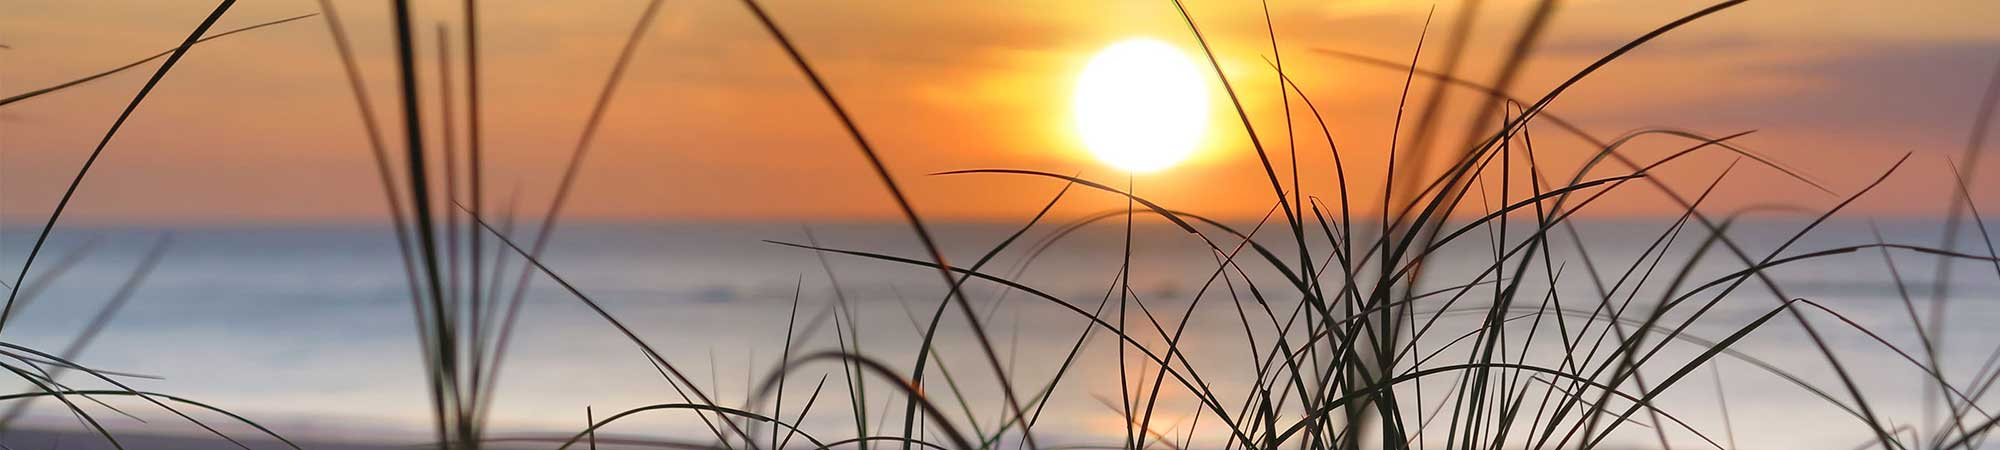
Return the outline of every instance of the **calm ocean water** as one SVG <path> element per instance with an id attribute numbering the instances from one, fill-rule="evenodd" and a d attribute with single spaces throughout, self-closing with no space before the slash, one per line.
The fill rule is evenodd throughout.
<path id="1" fill-rule="evenodd" d="M 64 348 L 112 294 L 155 239 L 171 232 L 173 241 L 162 264 L 80 360 L 97 368 L 154 375 L 164 379 L 131 381 L 135 387 L 198 399 L 248 415 L 290 435 L 411 442 L 425 439 L 429 415 L 405 282 L 388 229 L 378 225 L 245 228 L 63 228 L 38 263 L 38 273 L 91 240 L 96 248 L 10 321 L 5 341 L 51 351 Z M 801 324 L 833 304 L 835 279 L 850 305 L 862 350 L 906 371 L 923 321 L 945 291 L 934 270 L 828 254 L 832 279 L 812 253 L 762 241 L 807 241 L 802 224 L 730 223 L 726 224 L 599 224 L 564 226 L 546 257 L 548 264 L 600 302 L 726 403 L 741 403 L 751 376 L 761 377 L 778 361 L 796 287 Z M 681 401 L 629 342 L 555 284 L 536 277 L 491 417 L 500 435 L 578 430 L 588 406 L 599 416 L 645 404 Z M 1710 375 L 1692 377 L 1659 404 L 1718 438 L 1727 426 L 1743 448 L 1849 448 L 1868 437 L 1848 414 L 1788 382 L 1741 361 L 1720 361 L 1732 423 L 1724 425 Z M 1880 253 L 1872 249 L 1775 269 L 1787 295 L 1823 303 L 1913 353 L 1919 346 Z M 1085 228 L 1023 266 L 1024 249 L 1056 227 L 1042 226 L 987 268 L 1089 310 L 1100 303 L 1118 270 L 1123 229 L 1116 220 Z M 1083 319 L 1046 301 L 975 282 L 967 288 L 1016 379 L 1039 387 L 1086 327 Z M 1166 327 L 1175 325 L 1216 264 L 1206 246 L 1171 227 L 1141 223 L 1135 235 L 1133 289 Z M 1120 397 L 1115 347 L 1101 335 L 1091 340 L 1036 430 L 1050 440 L 1084 441 L 1122 435 L 1118 416 L 1100 400 Z M 2000 319 L 2000 283 L 1989 264 L 1959 263 L 1943 356 L 1946 376 L 1965 381 L 2000 341 L 1992 323 Z M 1808 314 L 1867 381 L 1871 403 L 1897 423 L 1922 424 L 1921 375 L 1879 344 L 1824 313 Z M 1250 372 L 1244 334 L 1226 288 L 1217 285 L 1194 311 L 1182 349 L 1225 396 L 1242 391 Z M 976 409 L 952 412 L 991 429 L 1001 415 L 992 374 L 955 309 L 940 338 L 943 362 Z M 1838 383 L 1790 319 L 1780 319 L 1736 347 L 1831 391 Z M 1579 230 L 1606 284 L 1616 280 L 1668 221 L 1580 222 Z M 805 421 L 808 429 L 843 438 L 854 432 L 842 372 L 831 364 L 806 367 L 789 379 L 786 415 L 793 415 L 823 373 L 828 391 Z M 896 224 L 813 224 L 813 235 L 822 245 L 921 257 L 906 227 Z M 1777 304 L 1769 292 L 1752 283 L 1724 300 L 1691 333 L 1718 338 Z M 1465 283 L 1491 260 L 1487 233 L 1474 231 L 1431 267 L 1433 288 Z M 945 250 L 955 263 L 968 264 L 1012 230 L 1013 225 L 940 225 Z M 1566 237 L 1557 244 L 1558 288 L 1577 309 L 1591 306 L 1591 282 Z M 1866 222 L 1837 222 L 1810 234 L 1787 253 L 1875 241 Z M 1769 221 L 1744 224 L 1734 233 L 1754 256 L 1763 257 L 1800 223 Z M 636 420 L 622 431 L 698 439 L 706 432 L 691 417 L 661 414 Z M 1921 311 L 1927 307 L 1935 257 L 1903 253 L 1895 259 Z M 10 225 L 0 230 L 0 268 L 14 274 L 34 237 L 34 226 Z M 1890 242 L 1935 246 L 1941 225 L 1930 221 L 1881 222 Z M 101 414 L 113 429 L 172 430 L 170 416 L 134 403 L 118 403 L 150 423 Z M 42 402 L 29 419 L 45 427 L 75 427 L 56 402 Z M 1458 314 L 1419 346 L 1431 350 L 1472 327 Z M 830 323 L 797 345 L 796 354 L 839 346 Z M 1269 265 L 1247 256 L 1240 262 L 1267 292 L 1278 286 Z M 1186 395 L 1168 393 L 1161 417 L 1188 418 L 1194 410 Z M 1689 229 L 1660 266 L 1677 268 L 1701 234 Z M 870 422 L 883 416 L 886 387 L 870 384 Z M 1742 268 L 1712 254 L 1699 272 L 1711 276 Z M 1641 286 L 1638 304 L 1651 304 L 1665 274 Z M 1627 426 L 1619 441 L 1650 442 L 1652 430 Z M 1491 289 L 1477 290 L 1453 309 L 1483 306 Z M 1701 349 L 1678 344 L 1662 357 L 1681 362 Z M 1290 241 L 1271 227 L 1260 240 L 1283 249 Z M 1528 280 L 1523 298 L 1540 298 L 1545 283 Z M 1692 434 L 1670 430 L 1676 444 L 1702 445 Z M 504 274 L 510 287 L 519 266 L 516 260 Z M 1296 298 L 1273 300 L 1287 312 Z"/>

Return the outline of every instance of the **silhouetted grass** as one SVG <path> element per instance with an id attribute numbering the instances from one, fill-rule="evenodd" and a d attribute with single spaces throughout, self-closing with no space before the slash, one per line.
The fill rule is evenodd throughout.
<path id="1" fill-rule="evenodd" d="M 173 57 L 182 52 L 184 47 L 177 47 L 108 70 L 55 85 L 32 90 L 0 99 L 0 106 L 3 106 L 53 92 L 69 88 L 134 68 L 163 57 Z M 197 44 L 239 33 L 309 18 L 318 14 L 305 14 L 296 16 L 260 23 L 202 37 L 192 42 Z"/>
<path id="2" fill-rule="evenodd" d="M 894 446 L 905 449 L 1206 448 L 1232 449 L 1601 448 L 1621 429 L 1639 426 L 1665 449 L 1683 432 L 1717 449 L 1734 449 L 1738 430 L 1717 358 L 1740 361 L 1804 390 L 1870 433 L 1869 447 L 1895 450 L 1977 448 L 2000 422 L 1979 403 L 2000 378 L 2000 351 L 1957 384 L 1941 368 L 1951 264 L 1939 263 L 1928 312 L 1920 314 L 1893 252 L 1987 262 L 2000 274 L 2000 256 L 1975 205 L 1968 174 L 1958 173 L 1942 246 L 1928 247 L 1889 242 L 1794 250 L 1803 238 L 1897 173 L 1909 155 L 1784 238 L 1755 253 L 1730 232 L 1741 215 L 1771 208 L 1720 211 L 1703 205 L 1743 159 L 1831 195 L 1819 181 L 1733 141 L 1752 131 L 1716 135 L 1666 128 L 1638 129 L 1606 141 L 1545 110 L 1572 86 L 1659 37 L 1743 2 L 1719 2 L 1642 33 L 1533 98 L 1511 94 L 1557 5 L 1539 0 L 1514 34 L 1491 82 L 1472 81 L 1458 73 L 1478 10 L 1474 1 L 1452 18 L 1439 70 L 1416 67 L 1430 31 L 1428 16 L 1408 63 L 1323 48 L 1312 52 L 1404 72 L 1379 205 L 1361 204 L 1330 122 L 1286 68 L 1282 41 L 1266 6 L 1263 19 L 1284 121 L 1289 174 L 1282 177 L 1263 138 L 1193 13 L 1170 0 L 1222 86 L 1270 188 L 1270 211 L 1249 230 L 1139 196 L 1133 186 L 1023 168 L 976 168 L 937 172 L 934 176 L 1018 177 L 1062 183 L 1043 207 L 968 265 L 955 265 L 863 129 L 775 14 L 752 0 L 742 2 L 840 124 L 923 247 L 920 257 L 821 245 L 808 227 L 804 242 L 769 242 L 813 253 L 831 281 L 835 302 L 800 324 L 803 277 L 795 286 L 776 368 L 748 381 L 742 404 L 724 404 L 713 385 L 703 389 L 645 339 L 649 324 L 623 320 L 543 259 L 600 126 L 663 2 L 653 0 L 640 12 L 589 112 L 531 240 L 517 239 L 513 205 L 498 216 L 486 216 L 477 8 L 472 0 L 463 3 L 464 86 L 456 85 L 448 26 L 437 26 L 439 123 L 426 126 L 410 4 L 393 0 L 403 158 L 398 165 L 332 1 L 319 0 L 367 137 L 405 273 L 439 448 L 472 449 L 503 443 L 768 449 Z M 560 436 L 499 436 L 486 425 L 531 281 L 546 277 L 626 338 L 680 398 L 603 415 L 585 409 L 586 427 Z M 0 342 L 0 365 L 39 389 L 0 398 L 18 401 L 0 422 L 2 429 L 34 398 L 53 397 L 116 447 L 118 441 L 75 400 L 134 395 L 241 446 L 168 402 L 214 411 L 291 444 L 261 425 L 203 403 L 126 388 L 118 374 L 71 364 L 159 260 L 164 241 L 62 357 Z M 1833 307 L 1789 293 L 1768 271 L 1866 251 L 1879 253 L 1920 349 L 1912 352 Z M 909 349 L 861 344 L 861 329 L 827 257 L 880 261 L 938 273 L 945 291 L 929 309 L 906 309 L 917 344 Z M 1179 313 L 1150 305 L 1132 287 L 1134 221 L 1159 219 L 1208 250 L 1215 266 Z M 998 309 L 976 312 L 965 288 L 977 280 L 1084 321 L 1070 348 L 1025 349 L 1026 357 L 1060 361 L 1051 377 L 1031 380 L 1014 371 L 1023 348 L 1012 344 L 1004 361 L 990 331 Z M 1123 218 L 1121 264 L 1095 306 L 1024 283 L 1019 278 L 1042 254 L 1091 224 Z M 1615 190 L 1648 187 L 1675 203 L 1625 266 L 1599 260 L 1574 225 L 1578 214 Z M 115 121 L 51 213 L 13 284 L 0 323 L 76 258 L 67 257 L 29 283 L 29 269 L 84 176 L 128 116 L 195 42 L 311 16 L 305 15 L 202 37 L 232 2 L 224 1 L 166 60 Z M 1866 361 L 1923 372 L 1924 419 L 1916 426 L 1883 413 L 1878 382 L 1860 378 L 1855 355 L 1840 356 L 1823 329 L 1829 319 L 1897 356 Z M 1034 431 L 1052 399 L 1092 395 L 1125 424 L 1120 442 L 1044 445 Z M 1204 367 L 1187 357 L 1190 324 L 1204 301 L 1229 301 L 1247 344 L 1237 367 Z M 1732 347 L 1784 317 L 1808 338 L 1824 373 L 1802 374 Z M 1306 107 L 1332 158 L 1333 203 L 1303 190 L 1301 182 L 1324 173 L 1302 170 L 1291 107 L 1293 97 Z M 1061 390 L 1095 335 L 1115 339 L 1120 395 Z M 601 431 L 637 414 L 678 414 L 698 416 L 710 436 L 653 440 L 600 436 Z M 1572 174 L 1553 173 L 1538 160 L 1530 123 L 1546 123 L 1589 142 L 1590 152 Z M 1738 159 L 1691 197 L 1660 180 L 1655 170 L 1697 152 L 1734 154 Z M 1697 426 L 1704 411 L 1669 411 L 1656 402 L 1703 368 L 1710 369 L 1723 433 Z M 1127 208 L 1051 225 L 1048 214 L 1079 188 L 1124 198 Z M 844 419 L 841 429 L 810 430 L 804 424 L 826 388 L 831 365 L 842 373 L 849 409 L 816 412 Z M 1715 339 L 1690 331 L 1715 322 L 1723 301 L 1767 294 L 1774 301 Z M 1442 141 L 1443 104 L 1459 88 L 1483 97 L 1460 140 Z M 2000 91 L 1999 73 L 1982 102 L 1962 163 L 1976 164 Z M 1623 147 L 1642 137 L 1688 143 L 1685 148 L 1651 161 L 1635 160 Z M 958 309 L 977 350 L 940 346 L 949 309 Z M 1184 393 L 1195 403 L 1187 430 L 1164 429 L 1168 395 Z M 976 351 L 992 379 L 955 376 L 944 355 Z M 789 377 L 820 375 L 802 406 L 786 415 Z M 1955 239 L 1966 217 L 1977 227 L 1985 252 L 1958 252 Z M 57 381 L 70 368 L 122 389 L 78 389 Z M 1446 279 L 1428 266 L 1447 261 L 1477 263 L 1469 279 Z M 4 100 L 0 105 L 73 86 L 144 63 L 150 59 Z M 1434 81 L 1404 131 L 1405 108 L 1418 78 Z M 809 351 L 804 344 L 830 319 L 837 348 Z M 1581 275 L 1591 290 L 1583 300 L 1557 288 Z M 882 353 L 914 359 L 907 373 L 891 366 Z M 501 283 L 511 259 L 522 261 L 510 290 Z M 1008 268 L 988 267 L 1010 251 L 1026 255 Z M 1248 368 L 1249 380 L 1220 379 L 1215 372 Z M 1258 240 L 1266 225 L 1282 225 L 1280 241 Z M 443 133 L 438 156 L 426 148 L 425 133 Z M 1003 404 L 981 406 L 978 393 L 995 391 Z M 892 389 L 873 391 L 884 406 L 871 412 L 870 383 Z M 1446 251 L 1483 242 L 1470 256 Z M 941 377 L 949 395 L 930 390 Z"/>

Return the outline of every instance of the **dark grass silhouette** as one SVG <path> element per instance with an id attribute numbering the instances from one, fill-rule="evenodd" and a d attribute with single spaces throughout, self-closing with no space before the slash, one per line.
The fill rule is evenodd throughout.
<path id="1" fill-rule="evenodd" d="M 1099 394 L 1059 390 L 1092 336 L 1116 341 L 1123 387 L 1117 399 L 1097 397 L 1127 422 L 1122 441 L 1095 444 L 1108 448 L 1534 448 L 1600 448 L 1620 429 L 1648 428 L 1661 448 L 1674 448 L 1668 432 L 1692 434 L 1714 449 L 1736 448 L 1729 411 L 1667 411 L 1654 402 L 1705 369 L 1716 386 L 1730 384 L 1711 362 L 1727 356 L 1807 390 L 1873 436 L 1863 449 L 1977 448 L 2000 422 L 1979 403 L 2000 378 L 2000 352 L 1968 379 L 1952 381 L 1940 369 L 1949 276 L 1936 276 L 1929 310 L 1920 314 L 1891 253 L 1937 256 L 1941 275 L 1955 262 L 1991 265 L 2000 276 L 2000 259 L 1961 172 L 1940 247 L 1888 242 L 1796 251 L 1793 245 L 1898 172 L 1908 155 L 1842 201 L 1761 252 L 1753 252 L 1730 231 L 1744 211 L 1704 211 L 1703 204 L 1740 163 L 1759 165 L 1830 194 L 1817 180 L 1731 141 L 1750 132 L 1717 136 L 1666 128 L 1636 130 L 1606 141 L 1544 110 L 1571 87 L 1657 38 L 1743 2 L 1727 0 L 1663 23 L 1586 66 L 1537 98 L 1509 93 L 1553 13 L 1554 1 L 1539 1 L 1520 26 L 1492 82 L 1474 82 L 1457 72 L 1477 7 L 1460 8 L 1445 38 L 1445 63 L 1437 71 L 1415 67 L 1430 32 L 1428 18 L 1408 63 L 1326 49 L 1311 52 L 1405 72 L 1380 205 L 1355 204 L 1341 147 L 1307 91 L 1286 74 L 1280 35 L 1265 12 L 1270 63 L 1285 112 L 1285 143 L 1260 135 L 1194 16 L 1171 0 L 1224 88 L 1274 196 L 1269 214 L 1249 230 L 1153 201 L 1102 181 L 1034 170 L 975 167 L 934 176 L 1032 177 L 1060 185 L 1044 207 L 970 265 L 954 265 L 865 132 L 868 121 L 849 112 L 782 25 L 783 14 L 749 0 L 742 4 L 814 90 L 884 186 L 925 253 L 915 257 L 824 246 L 816 241 L 771 243 L 799 249 L 826 265 L 838 258 L 870 259 L 938 272 L 946 292 L 930 310 L 906 311 L 920 339 L 915 349 L 871 347 L 874 352 L 911 352 L 915 365 L 903 371 L 862 350 L 853 314 L 835 281 L 836 302 L 801 323 L 795 294 L 778 368 L 760 375 L 742 403 L 727 403 L 686 376 L 688 364 L 667 359 L 644 339 L 648 325 L 623 321 L 542 258 L 610 102 L 661 6 L 654 0 L 642 10 L 599 93 L 532 239 L 515 237 L 514 210 L 486 216 L 477 4 L 466 0 L 462 12 L 463 73 L 439 54 L 440 84 L 431 98 L 417 79 L 415 22 L 406 0 L 393 0 L 401 130 L 380 124 L 333 1 L 319 2 L 354 97 L 394 229 L 421 350 L 437 448 L 627 446 L 674 448 L 1048 448 L 1034 431 L 1052 397 Z M 526 291 L 538 277 L 553 282 L 629 340 L 679 399 L 607 414 L 585 411 L 586 427 L 562 436 L 500 434 L 486 427 Z M 1864 252 L 1882 255 L 1922 348 L 1912 351 L 1813 299 L 1790 295 L 1769 269 Z M 123 447 L 78 401 L 129 395 L 166 409 L 229 442 L 250 448 L 171 406 L 176 404 L 220 413 L 297 447 L 252 421 L 193 400 L 132 390 L 115 380 L 133 375 L 91 370 L 69 362 L 102 326 L 94 324 L 62 357 L 0 342 L 0 365 L 39 389 L 0 400 L 55 397 L 113 447 Z M 1019 378 L 993 339 L 994 314 L 976 312 L 964 287 L 974 281 L 1062 309 L 1086 321 L 1050 379 Z M 1129 287 L 1133 222 L 1164 220 L 1212 252 L 1215 266 L 1180 315 L 1150 307 Z M 1123 218 L 1125 260 L 1095 307 L 1014 280 L 1037 256 L 1088 224 Z M 1616 189 L 1652 188 L 1680 206 L 1629 267 L 1601 266 L 1573 225 L 1575 215 Z M 1866 363 L 1906 365 L 1925 374 L 1926 417 L 1918 423 L 1886 416 L 1870 398 L 1871 387 L 1822 335 L 1827 327 L 1856 330 L 1899 357 Z M 1230 301 L 1249 344 L 1250 387 L 1232 396 L 1182 353 L 1189 319 L 1202 301 Z M 106 134 L 54 210 L 11 287 L 0 325 L 73 258 L 67 257 L 29 281 L 30 268 L 70 197 L 123 122 L 183 55 L 200 41 L 311 16 L 300 16 L 202 37 L 232 3 L 225 0 L 163 63 Z M 1817 382 L 1730 347 L 1748 336 L 1783 323 L 1803 331 L 1836 384 Z M 1329 200 L 1302 191 L 1300 170 L 1291 99 L 1305 105 L 1326 143 L 1338 192 Z M 1568 179 L 1538 164 L 1530 123 L 1546 123 L 1593 144 L 1594 151 Z M 1693 153 L 1726 152 L 1739 158 L 1696 193 L 1676 190 L 1654 176 L 1653 170 Z M 708 436 L 600 437 L 628 417 L 692 413 L 707 427 Z M 1061 224 L 1048 223 L 1048 212 L 1079 188 L 1124 197 L 1128 208 Z M 1483 233 L 1490 245 L 1472 279 L 1445 279 L 1428 269 L 1454 242 Z M 1774 302 L 1720 338 L 1692 335 L 1723 300 L 1767 295 Z M 1481 105 L 1458 141 L 1440 135 L 1442 106 L 1455 89 L 1472 91 Z M 2000 72 L 1984 97 L 1961 163 L 1976 163 L 2000 95 Z M 1175 390 L 1196 402 L 1189 431 L 1160 430 L 1162 397 Z M 1637 161 L 1620 149 L 1639 138 L 1672 139 L 1689 146 L 1656 161 Z M 829 366 L 838 366 L 852 411 L 813 411 L 827 386 Z M 937 346 L 947 309 L 961 314 L 977 349 Z M 836 350 L 795 351 L 793 344 L 830 321 L 840 344 Z M 974 350 L 990 375 L 953 374 L 940 355 Z M 1435 79 L 1406 133 L 1402 123 L 1415 79 Z M 784 411 L 792 379 L 820 375 L 799 410 Z M 802 429 L 809 414 L 851 417 L 853 430 Z M 56 378 L 72 369 L 120 389 L 73 389 Z M 148 60 L 6 99 L 0 105 L 67 89 Z M 1586 277 L 1592 298 L 1562 298 L 1557 281 Z M 1984 246 L 1959 252 L 1956 237 L 1968 218 Z M 1713 413 L 1724 418 L 1721 436 L 1682 418 Z M 442 173 L 432 170 L 428 134 L 442 133 Z M 1030 255 L 1009 269 L 988 266 L 1010 249 Z M 866 379 L 894 388 L 874 395 L 891 405 L 872 411 Z M 972 404 L 968 391 L 997 390 L 1002 405 Z M 440 122 L 426 123 L 424 98 L 439 99 Z M 134 289 L 160 257 L 157 250 L 130 279 Z M 441 53 L 452 47 L 447 19 L 434 41 Z M 1267 225 L 1281 229 L 1282 242 L 1255 239 Z M 1272 159 L 1281 147 L 1292 171 L 1282 177 Z M 1021 240 L 1038 227 L 1055 230 L 1036 241 Z M 1707 275 L 1718 258 L 1730 264 L 1720 276 Z M 519 260 L 511 288 L 503 274 Z M 1469 328 L 1444 318 L 1477 318 Z M 1001 413 L 982 423 L 975 410 Z M 1573 245 L 1575 259 L 1554 250 Z M 1448 341 L 1426 350 L 1418 342 Z"/>

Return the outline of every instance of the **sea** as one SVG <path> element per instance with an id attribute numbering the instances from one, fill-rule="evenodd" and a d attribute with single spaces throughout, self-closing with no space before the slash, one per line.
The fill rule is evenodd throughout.
<path id="1" fill-rule="evenodd" d="M 563 223 L 540 261 L 576 291 L 530 269 L 513 337 L 492 384 L 488 436 L 532 448 L 551 448 L 596 421 L 639 407 L 691 401 L 620 331 L 578 297 L 592 299 L 719 405 L 778 415 L 823 442 L 901 430 L 903 399 L 889 380 L 816 355 L 846 347 L 907 377 L 927 326 L 940 316 L 926 393 L 951 425 L 968 432 L 995 429 L 1010 413 L 999 386 L 1002 375 L 1026 398 L 1061 376 L 1033 426 L 1040 445 L 1121 445 L 1127 428 L 1120 403 L 1151 391 L 1158 366 L 1093 323 L 1086 313 L 1124 329 L 1155 353 L 1164 353 L 1172 330 L 1186 328 L 1174 346 L 1230 410 L 1239 409 L 1253 388 L 1258 362 L 1300 303 L 1298 292 L 1264 255 L 1237 247 L 1243 239 L 1208 224 L 1196 235 L 1168 223 L 1115 216 L 1088 223 L 1054 219 L 1031 228 L 978 270 L 1036 290 L 1035 294 L 982 279 L 963 283 L 964 307 L 944 303 L 950 288 L 935 269 L 903 262 L 798 248 L 785 243 L 929 260 L 909 225 L 841 222 Z M 406 274 L 394 235 L 384 223 L 220 226 L 63 226 L 53 233 L 0 333 L 0 342 L 69 358 L 135 389 L 167 394 L 228 410 L 289 438 L 330 448 L 402 448 L 435 440 L 432 407 Z M 1651 402 L 1673 420 L 1636 413 L 1606 440 L 1607 448 L 1673 448 L 1833 449 L 1866 447 L 1874 435 L 1852 411 L 1854 397 L 1799 322 L 1809 322 L 1853 379 L 1873 414 L 1927 440 L 1944 423 L 1939 391 L 1913 362 L 1938 360 L 1938 375 L 1962 387 L 1987 374 L 2000 339 L 2000 265 L 1966 258 L 1953 263 L 1947 290 L 1937 291 L 1939 255 L 1873 247 L 1790 262 L 1766 270 L 1778 290 L 1757 281 L 1708 287 L 1662 314 L 1668 328 L 1700 315 L 1643 370 L 1648 388 L 1673 383 Z M 1746 267 L 1736 253 L 1722 246 L 1697 254 L 1707 231 L 1669 218 L 1586 220 L 1555 230 L 1517 282 L 1513 263 L 1496 284 L 1488 270 L 1495 256 L 1535 230 L 1528 220 L 1470 229 L 1428 259 L 1413 305 L 1426 330 L 1409 356 L 1427 368 L 1467 362 L 1466 346 L 1500 289 L 1519 289 L 1507 321 L 1509 358 L 1527 364 L 1562 365 L 1563 330 L 1604 306 L 1638 321 L 1657 309 L 1680 268 L 1694 266 L 1676 294 Z M 1727 231 L 1743 256 L 1755 261 L 1880 242 L 1937 248 L 1945 224 L 1933 219 L 1834 220 L 1800 235 L 1807 218 L 1740 220 Z M 220 444 L 163 408 L 128 397 L 73 400 L 113 433 L 166 448 Z M 97 448 L 104 445 L 60 402 L 41 398 L 0 439 L 11 448 Z M 1152 429 L 1191 448 L 1222 448 L 1228 434 L 1175 377 L 1166 377 Z M 637 442 L 713 445 L 712 424 L 684 409 L 640 412 L 605 427 L 599 437 Z M 1020 228 L 1020 223 L 943 223 L 930 226 L 954 266 L 970 266 Z M 488 236 L 481 251 L 486 305 L 506 305 L 523 273 L 522 259 Z M 1299 268 L 1297 246 L 1286 224 L 1229 223 L 1234 232 L 1252 234 L 1291 270 Z M 0 226 L 0 269 L 11 287 L 40 224 Z M 1445 372 L 1396 388 L 1434 418 L 1460 374 Z M 1325 290 L 1338 290 L 1342 274 L 1325 231 L 1313 223 L 1304 230 Z M 1799 314 L 1781 313 L 1697 369 L 1675 378 L 1682 365 L 1792 298 Z M 439 256 L 455 281 L 442 288 L 461 300 L 470 296 L 470 240 L 456 233 L 457 254 Z M 181 405 L 185 412 L 257 448 L 280 448 L 226 417 Z M 1566 331 L 1582 350 L 1610 330 L 1601 322 Z M 1989 246 L 1970 224 L 1954 248 L 1985 255 Z M 104 381 L 72 371 L 59 379 L 74 389 L 109 389 Z M 1380 225 L 1359 224 L 1335 237 L 1372 243 Z M 782 371 L 783 386 L 751 405 L 754 390 Z M 162 245 L 157 267 L 128 286 L 150 251 Z M 1447 440 L 1446 418 L 1427 425 L 1425 442 Z M 1514 373 L 1539 401 L 1548 385 Z M 535 233 L 523 226 L 508 235 L 526 247 Z M 943 431 L 928 418 L 918 434 L 937 439 Z M 95 320 L 104 325 L 84 346 L 77 340 Z M 1632 402 L 1615 397 L 1605 409 L 1623 412 Z M 1550 304 L 1574 312 L 1561 324 L 1551 312 Z M 1923 340 L 1916 320 L 1943 333 Z M 1929 322 L 1938 299 L 1944 301 L 1942 322 Z M 15 377 L 14 393 L 38 390 Z M 980 321 L 984 345 L 965 312 Z"/>

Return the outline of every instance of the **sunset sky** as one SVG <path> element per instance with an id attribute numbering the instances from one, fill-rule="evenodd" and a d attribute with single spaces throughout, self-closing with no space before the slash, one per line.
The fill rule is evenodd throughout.
<path id="1" fill-rule="evenodd" d="M 1754 1 L 1684 27 L 1605 68 L 1561 97 L 1549 111 L 1607 139 L 1640 127 L 1667 126 L 1721 135 L 1756 129 L 1739 142 L 1803 171 L 1842 196 L 1854 192 L 1907 151 L 1916 154 L 1892 182 L 1854 207 L 1864 214 L 1934 217 L 1951 201 L 1949 159 L 1963 153 L 1980 97 L 2000 58 L 2000 3 L 1970 2 Z M 926 173 L 963 168 L 1018 168 L 1070 173 L 1121 185 L 1125 176 L 1091 157 L 1080 142 L 1069 106 L 1077 76 L 1094 51 L 1126 38 L 1151 36 L 1199 56 L 1199 48 L 1169 1 L 890 2 L 770 1 L 765 5 L 825 77 L 927 216 L 953 220 L 1024 219 L 1060 186 L 1051 180 L 989 175 L 934 177 Z M 748 12 L 732 0 L 669 1 L 642 45 L 584 168 L 568 217 L 601 220 L 880 220 L 896 218 L 894 205 L 827 108 Z M 192 50 L 137 112 L 87 179 L 65 220 L 81 223 L 296 223 L 377 221 L 385 213 L 360 124 L 324 21 L 316 17 L 211 41 Z M 619 47 L 645 4 L 640 0 L 482 1 L 490 202 L 498 206 L 518 192 L 523 211 L 541 211 Z M 1326 116 L 1358 198 L 1377 198 L 1403 72 L 1330 56 L 1323 49 L 1408 61 L 1431 2 L 1272 0 L 1272 15 L 1285 68 Z M 172 47 L 215 5 L 202 1 L 90 1 L 5 0 L 0 29 L 0 95 L 11 95 L 94 73 Z M 38 225 L 98 139 L 155 64 L 0 109 L 0 223 Z M 1236 115 L 1218 108 L 1192 161 L 1136 180 L 1140 193 L 1170 206 L 1222 217 L 1256 217 L 1275 201 Z M 1707 2 L 1563 2 L 1512 93 L 1533 99 L 1602 54 Z M 1283 154 L 1285 126 L 1263 20 L 1255 1 L 1189 2 L 1266 142 Z M 340 1 L 383 119 L 395 120 L 395 74 L 386 1 Z M 1744 165 L 1719 190 L 1716 209 L 1777 202 L 1822 209 L 1840 200 L 1764 168 Z M 1460 74 L 1485 83 L 1528 13 L 1525 1 L 1482 4 Z M 1336 189 L 1325 143 L 1303 104 L 1293 104 L 1305 192 L 1332 197 Z M 420 2 L 426 119 L 437 128 L 434 29 L 440 21 L 458 39 L 457 2 Z M 243 1 L 225 16 L 214 31 L 318 11 L 312 0 Z M 1590 147 L 1552 126 L 1536 126 L 1537 151 L 1563 179 Z M 1708 152 L 1658 174 L 1682 189 L 1700 189 L 1733 158 Z M 1436 69 L 1460 2 L 1439 2 L 1421 66 Z M 1985 179 L 1972 189 L 1988 213 L 2000 209 L 2000 156 L 1988 156 L 1976 168 Z M 1607 215 L 1670 214 L 1658 196 L 1636 195 L 1592 207 Z M 1456 140 L 1480 95 L 1457 89 L 1448 104 L 1444 140 Z M 1650 138 L 1632 147 L 1633 156 L 1648 161 L 1686 146 L 1686 141 Z M 1078 196 L 1067 213 L 1124 205 L 1107 195 Z M 1221 84 L 1210 76 L 1211 102 L 1224 109 Z M 1431 88 L 1419 79 L 1412 104 Z"/>

